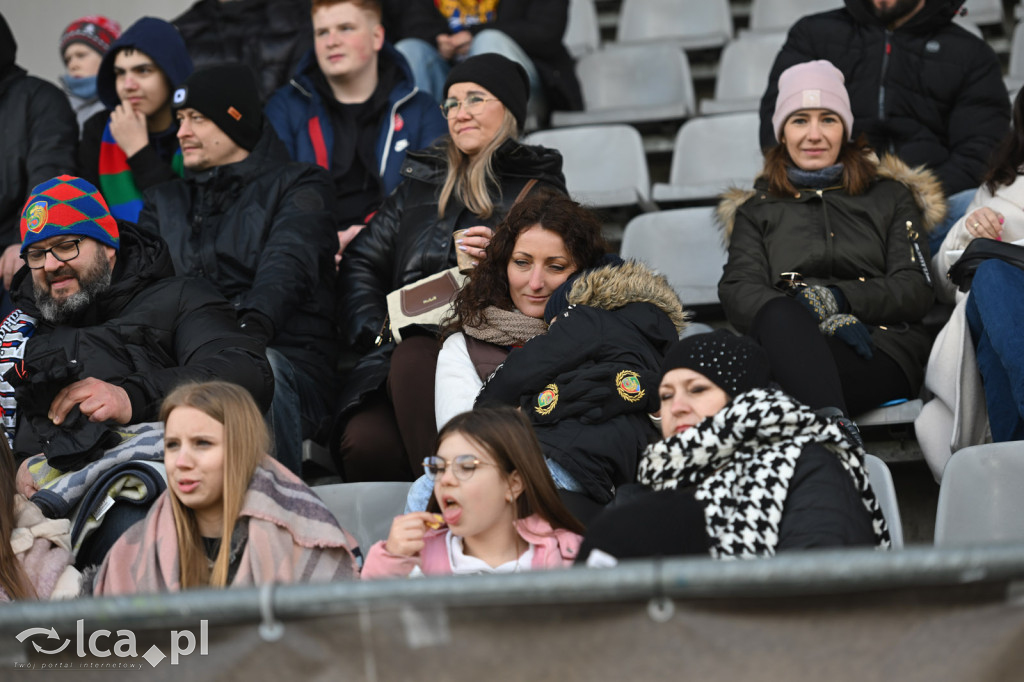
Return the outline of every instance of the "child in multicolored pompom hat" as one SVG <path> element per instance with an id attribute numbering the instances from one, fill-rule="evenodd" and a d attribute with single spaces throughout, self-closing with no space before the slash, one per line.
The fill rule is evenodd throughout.
<path id="1" fill-rule="evenodd" d="M 35 243 L 55 236 L 66 235 L 87 236 L 116 250 L 120 248 L 119 232 L 116 220 L 112 217 L 106 202 L 95 186 L 79 177 L 62 175 L 35 186 L 21 213 L 20 230 L 22 239 L 21 254 L 25 253 L 26 248 Z"/>

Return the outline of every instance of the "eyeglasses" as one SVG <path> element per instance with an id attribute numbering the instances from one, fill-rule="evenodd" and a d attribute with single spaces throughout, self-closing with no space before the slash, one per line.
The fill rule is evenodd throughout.
<path id="1" fill-rule="evenodd" d="M 66 262 L 74 259 L 79 256 L 79 243 L 85 238 L 80 238 L 63 241 L 58 243 L 49 248 L 44 249 L 28 248 L 22 255 L 29 269 L 39 269 L 44 266 L 47 254 L 50 253 L 60 262 Z"/>
<path id="2" fill-rule="evenodd" d="M 487 98 L 477 95 L 469 95 L 461 102 L 455 98 L 447 98 L 440 106 L 441 110 L 444 116 L 448 119 L 455 117 L 460 107 L 463 107 L 466 112 L 470 115 L 476 115 L 480 113 L 485 102 L 494 101 L 498 101 L 497 98 Z"/>
<path id="3" fill-rule="evenodd" d="M 442 477 L 448 466 L 451 466 L 454 474 L 457 479 L 464 481 L 468 480 L 479 466 L 498 466 L 495 464 L 483 461 L 474 455 L 464 454 L 455 457 L 450 464 L 438 456 L 431 456 L 424 459 L 423 464 L 426 476 L 432 481 Z"/>

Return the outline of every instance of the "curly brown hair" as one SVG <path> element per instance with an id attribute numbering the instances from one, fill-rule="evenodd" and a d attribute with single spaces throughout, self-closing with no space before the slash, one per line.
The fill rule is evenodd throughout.
<path id="1" fill-rule="evenodd" d="M 444 335 L 461 330 L 466 326 L 479 326 L 484 323 L 483 312 L 489 305 L 509 310 L 513 309 L 507 274 L 507 268 L 520 233 L 538 225 L 561 236 L 572 263 L 573 271 L 590 267 L 596 264 L 607 251 L 607 245 L 601 233 L 601 223 L 593 213 L 568 197 L 549 189 L 542 189 L 535 192 L 512 208 L 507 216 L 496 228 L 485 257 L 474 270 L 468 282 L 456 296 L 451 316 L 444 321 L 443 328 Z"/>

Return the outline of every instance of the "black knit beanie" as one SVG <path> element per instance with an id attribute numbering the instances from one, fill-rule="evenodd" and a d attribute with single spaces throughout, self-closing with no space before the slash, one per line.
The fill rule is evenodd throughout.
<path id="1" fill-rule="evenodd" d="M 261 138 L 263 122 L 262 106 L 255 77 L 248 66 L 241 64 L 230 64 L 210 67 L 195 71 L 174 93 L 172 109 L 193 108 L 212 121 L 238 145 L 251 152 Z"/>
<path id="2" fill-rule="evenodd" d="M 464 82 L 476 83 L 486 89 L 502 102 L 514 117 L 520 130 L 522 129 L 526 118 L 530 88 L 528 75 L 521 65 L 499 54 L 487 53 L 468 58 L 452 68 L 445 83 L 443 92 L 446 98 L 449 88 L 454 84 Z"/>
<path id="3" fill-rule="evenodd" d="M 768 387 L 770 382 L 770 365 L 765 351 L 749 337 L 736 335 L 724 329 L 720 329 L 713 332 L 689 336 L 673 344 L 666 353 L 662 368 L 662 377 L 671 370 L 682 368 L 690 369 L 704 376 L 726 392 L 732 398 L 751 389 Z"/>

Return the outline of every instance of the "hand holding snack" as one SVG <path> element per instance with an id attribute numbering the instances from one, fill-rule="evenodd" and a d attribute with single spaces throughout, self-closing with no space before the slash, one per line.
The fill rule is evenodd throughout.
<path id="1" fill-rule="evenodd" d="M 443 519 L 440 515 L 427 512 L 414 512 L 394 518 L 385 547 L 390 554 L 413 557 L 418 555 L 424 546 L 423 538 L 428 529 L 439 529 L 443 523 Z"/>

